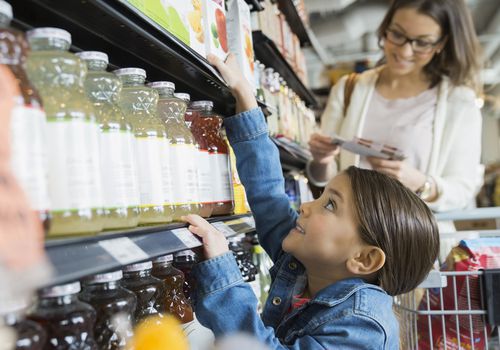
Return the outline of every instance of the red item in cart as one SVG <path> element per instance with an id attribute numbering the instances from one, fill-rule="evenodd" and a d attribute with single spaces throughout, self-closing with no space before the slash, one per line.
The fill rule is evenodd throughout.
<path id="1" fill-rule="evenodd" d="M 481 302 L 480 275 L 471 275 L 469 276 L 457 276 L 455 286 L 452 279 L 448 277 L 448 286 L 442 289 L 429 289 L 429 302 L 425 293 L 420 305 L 419 310 L 427 310 L 427 306 L 439 313 L 448 310 L 461 310 L 466 315 L 459 315 L 457 320 L 455 314 L 444 316 L 444 325 L 446 332 L 443 332 L 443 322 L 441 316 L 431 318 L 431 325 L 427 316 L 420 316 L 418 320 L 419 348 L 423 350 L 432 349 L 441 350 L 446 348 L 450 350 L 461 349 L 471 349 L 473 344 L 476 350 L 485 349 L 488 340 L 485 334 L 485 327 L 488 335 L 491 331 L 491 327 L 486 325 L 482 315 L 471 315 L 470 310 L 480 310 L 484 308 Z M 483 269 L 489 269 L 500 268 L 500 238 L 482 238 L 481 239 L 465 240 L 461 241 L 458 247 L 453 248 L 442 267 L 440 271 L 477 271 Z M 460 337 L 460 347 L 457 341 Z M 441 304 L 441 290 L 443 303 Z M 455 301 L 455 292 L 458 297 Z"/>

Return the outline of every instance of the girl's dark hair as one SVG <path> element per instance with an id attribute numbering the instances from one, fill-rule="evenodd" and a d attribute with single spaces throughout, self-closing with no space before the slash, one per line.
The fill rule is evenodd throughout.
<path id="1" fill-rule="evenodd" d="M 420 13 L 430 17 L 440 25 L 442 33 L 442 40 L 446 40 L 443 49 L 439 54 L 436 53 L 432 59 L 424 68 L 433 85 L 439 83 L 443 75 L 448 77 L 455 86 L 465 85 L 470 87 L 480 94 L 482 90 L 480 82 L 481 56 L 481 48 L 473 24 L 471 16 L 463 0 L 393 0 L 377 32 L 380 43 L 385 36 L 386 31 L 392 23 L 393 17 L 397 10 L 405 8 L 413 8 Z"/>
<path id="2" fill-rule="evenodd" d="M 378 283 L 388 294 L 393 296 L 405 293 L 414 289 L 424 280 L 437 258 L 439 250 L 439 238 L 437 225 L 433 214 L 426 204 L 416 195 L 398 181 L 376 171 L 362 169 L 351 166 L 344 173 L 348 176 L 352 188 L 354 205 L 358 223 L 360 237 L 368 244 L 379 247 L 386 255 L 386 260 L 384 265 L 378 273 Z"/>

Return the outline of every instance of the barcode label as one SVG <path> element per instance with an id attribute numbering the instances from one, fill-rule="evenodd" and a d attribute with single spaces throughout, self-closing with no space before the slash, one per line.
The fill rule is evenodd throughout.
<path id="1" fill-rule="evenodd" d="M 201 243 L 196 236 L 192 233 L 186 228 L 181 228 L 177 229 L 170 231 L 173 232 L 176 237 L 180 239 L 187 248 L 191 248 L 196 247 L 201 245 Z"/>
<path id="2" fill-rule="evenodd" d="M 138 246 L 128 237 L 120 237 L 122 238 L 111 239 L 99 242 L 99 245 L 116 260 L 123 265 L 132 263 L 138 261 L 147 259 L 149 256 Z"/>
<path id="3" fill-rule="evenodd" d="M 216 222 L 210 224 L 225 235 L 224 236 L 228 237 L 230 236 L 234 236 L 237 232 L 227 225 L 226 223 L 222 222 Z"/>

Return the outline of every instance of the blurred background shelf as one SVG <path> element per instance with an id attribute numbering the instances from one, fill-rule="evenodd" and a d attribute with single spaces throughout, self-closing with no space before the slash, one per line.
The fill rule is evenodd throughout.
<path id="1" fill-rule="evenodd" d="M 49 284 L 58 284 L 76 280 L 88 275 L 104 272 L 119 268 L 128 264 L 152 259 L 164 255 L 188 249 L 201 247 L 201 241 L 188 231 L 185 223 L 174 223 L 169 225 L 148 226 L 125 230 L 104 232 L 94 236 L 54 239 L 47 240 L 45 247 L 48 257 L 55 269 L 55 274 Z M 251 214 L 210 218 L 210 222 L 228 237 L 255 231 L 255 223 Z"/>
<path id="2" fill-rule="evenodd" d="M 253 11 L 261 11 L 265 9 L 261 3 L 263 1 L 257 0 L 245 0 L 246 3 L 250 6 L 250 10 Z"/>
<path id="3" fill-rule="evenodd" d="M 299 39 L 302 46 L 308 46 L 312 45 L 307 28 L 299 14 L 296 6 L 293 0 L 278 0 L 278 7 L 285 17 L 292 31 L 296 34 Z"/>

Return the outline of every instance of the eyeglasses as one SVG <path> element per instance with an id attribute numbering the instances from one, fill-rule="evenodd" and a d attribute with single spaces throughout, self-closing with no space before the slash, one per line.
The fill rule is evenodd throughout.
<path id="1" fill-rule="evenodd" d="M 395 30 L 387 29 L 384 36 L 387 40 L 393 44 L 402 47 L 407 43 L 411 43 L 410 44 L 414 53 L 421 54 L 427 54 L 431 52 L 433 48 L 441 42 L 442 38 L 441 38 L 434 42 L 430 42 L 425 40 L 419 39 L 411 39 L 405 35 Z"/>

